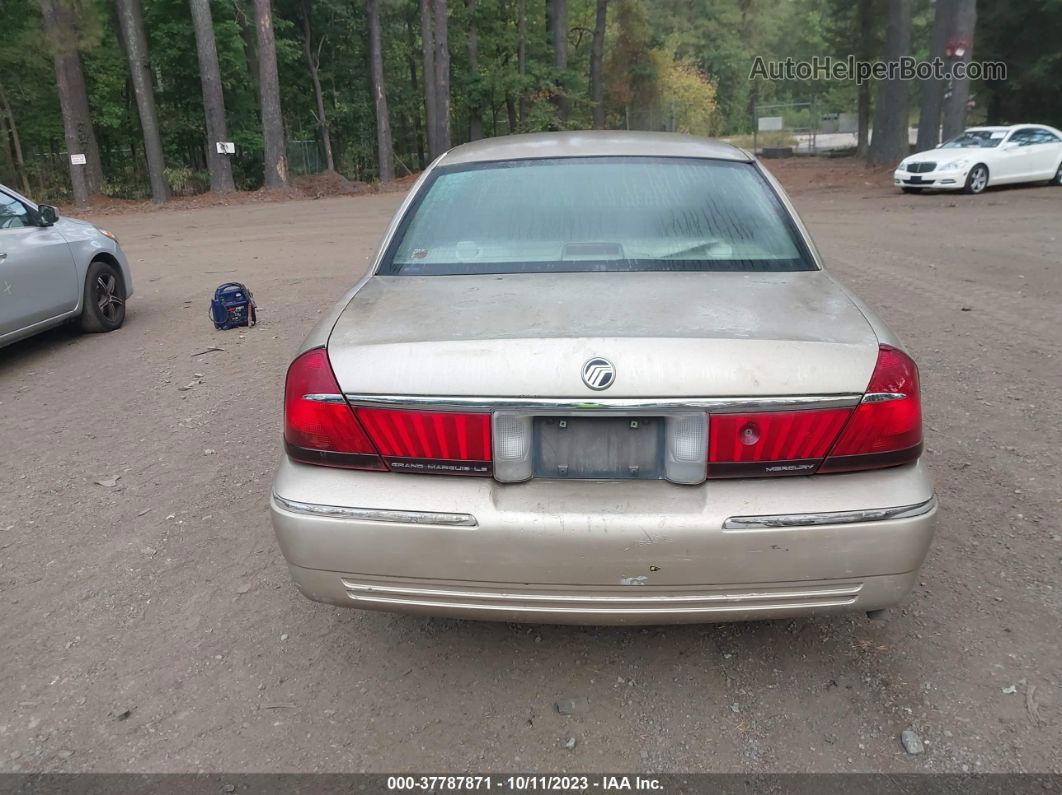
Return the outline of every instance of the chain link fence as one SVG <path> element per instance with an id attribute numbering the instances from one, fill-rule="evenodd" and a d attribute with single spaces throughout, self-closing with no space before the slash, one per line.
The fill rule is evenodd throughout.
<path id="1" fill-rule="evenodd" d="M 751 149 L 758 155 L 781 157 L 793 155 L 810 155 L 840 152 L 856 149 L 858 121 L 855 113 L 822 107 L 813 99 L 783 103 L 760 104 L 754 103 L 752 111 L 754 133 L 750 136 L 743 136 L 741 141 L 734 140 Z"/>
<path id="2" fill-rule="evenodd" d="M 31 195 L 39 201 L 60 204 L 72 201 L 68 153 L 64 151 L 31 151 L 24 154 L 24 172 Z M 115 149 L 100 151 L 104 178 L 103 193 L 109 197 L 132 200 L 142 200 L 150 197 L 148 174 L 140 153 Z M 289 173 L 292 177 L 320 173 L 325 169 L 319 143 L 313 139 L 289 139 L 286 144 Z M 209 174 L 205 168 L 183 165 L 172 165 L 166 168 L 165 175 L 173 196 L 191 196 L 210 190 Z M 240 189 L 254 189 L 261 186 L 262 152 L 244 148 L 233 156 L 233 165 Z M 21 176 L 11 158 L 0 159 L 0 182 L 18 190 L 23 188 Z"/>

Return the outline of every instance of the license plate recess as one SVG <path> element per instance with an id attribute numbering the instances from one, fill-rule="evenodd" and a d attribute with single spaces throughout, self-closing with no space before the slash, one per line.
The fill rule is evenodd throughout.
<path id="1" fill-rule="evenodd" d="M 652 480 L 664 478 L 665 421 L 663 417 L 630 416 L 622 417 L 541 416 L 533 418 L 533 471 L 535 477 L 562 479 Z"/>

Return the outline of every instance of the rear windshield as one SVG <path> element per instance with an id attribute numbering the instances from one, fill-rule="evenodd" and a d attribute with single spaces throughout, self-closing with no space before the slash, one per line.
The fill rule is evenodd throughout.
<path id="1" fill-rule="evenodd" d="M 407 212 L 383 260 L 381 274 L 426 275 L 586 271 L 792 271 L 816 269 L 791 217 L 769 184 L 751 164 L 717 160 L 644 157 L 593 157 L 502 161 L 443 167 L 434 171 Z"/>

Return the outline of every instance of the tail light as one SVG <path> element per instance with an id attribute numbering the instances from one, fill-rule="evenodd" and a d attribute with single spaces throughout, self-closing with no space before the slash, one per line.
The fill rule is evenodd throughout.
<path id="1" fill-rule="evenodd" d="M 896 348 L 881 344 L 876 365 L 861 403 L 854 409 L 836 409 L 766 412 L 757 414 L 715 415 L 710 418 L 708 477 L 745 477 L 763 475 L 834 473 L 889 467 L 912 462 L 918 458 L 922 449 L 921 409 L 917 366 L 911 358 Z"/>
<path id="2" fill-rule="evenodd" d="M 386 470 L 384 463 L 342 394 L 334 375 L 324 347 L 306 351 L 294 360 L 288 370 L 285 387 L 285 399 L 284 436 L 287 453 L 292 458 L 306 463 L 359 469 Z"/>
<path id="3" fill-rule="evenodd" d="M 865 394 L 819 471 L 825 473 L 880 468 L 909 463 L 917 459 L 922 451 L 922 422 L 918 370 L 914 361 L 900 350 L 882 344 L 879 350 L 878 360 Z"/>
<path id="4" fill-rule="evenodd" d="M 784 475 L 811 474 L 816 470 L 851 413 L 851 409 L 829 409 L 823 410 L 780 411 L 751 414 L 723 414 L 710 416 L 708 470 L 708 477 L 744 477 L 760 475 Z"/>
<path id="5" fill-rule="evenodd" d="M 471 414 L 362 408 L 357 410 L 357 415 L 375 446 L 391 470 L 404 472 L 457 474 L 490 476 L 492 472 L 490 414 L 484 413 Z"/>
<path id="6" fill-rule="evenodd" d="M 492 473 L 490 415 L 374 409 L 352 409 L 342 394 L 324 348 L 315 348 L 300 355 L 289 367 L 285 388 L 284 445 L 290 457 L 304 463 L 368 470 L 479 475 L 488 476 Z"/>

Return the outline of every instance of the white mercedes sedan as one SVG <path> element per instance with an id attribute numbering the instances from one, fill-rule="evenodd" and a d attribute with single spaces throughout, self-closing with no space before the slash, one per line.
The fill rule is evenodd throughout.
<path id="1" fill-rule="evenodd" d="M 1043 125 L 1014 125 L 991 127 L 974 127 L 930 150 L 912 155 L 901 162 L 893 174 L 894 184 L 906 193 L 917 193 L 926 190 L 958 190 L 970 194 L 982 193 L 987 187 L 1008 184 L 1047 181 L 1062 186 L 1062 131 Z"/>
<path id="2" fill-rule="evenodd" d="M 311 332 L 288 369 L 284 400 L 284 450 L 271 495 L 271 519 L 296 585 L 309 599 L 353 607 L 494 620 L 593 624 L 727 621 L 883 609 L 903 601 L 914 583 L 931 541 L 937 505 L 922 454 L 921 398 L 917 366 L 898 339 L 869 309 L 830 276 L 780 186 L 750 154 L 727 144 L 685 136 L 624 132 L 571 132 L 494 138 L 454 148 L 422 175 L 391 222 L 365 276 Z"/>

